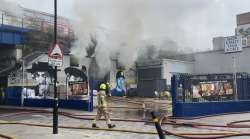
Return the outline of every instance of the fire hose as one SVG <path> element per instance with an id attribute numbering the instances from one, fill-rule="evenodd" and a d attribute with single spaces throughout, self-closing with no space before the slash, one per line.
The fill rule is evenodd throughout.
<path id="1" fill-rule="evenodd" d="M 117 129 L 101 128 L 97 128 L 83 127 L 69 126 L 65 126 L 59 125 L 61 126 L 57 126 L 60 128 L 71 129 L 78 129 L 93 130 L 100 130 L 107 131 L 122 132 L 134 133 L 143 134 L 157 134 L 156 132 L 148 131 L 143 131 L 131 130 L 121 129 Z M 44 127 L 52 127 L 52 125 L 46 124 L 36 124 L 32 123 L 18 122 L 2 121 L 1 120 L 0 125 L 8 124 L 9 125 L 24 125 L 29 126 Z"/>
<path id="2" fill-rule="evenodd" d="M 156 132 L 148 131 L 129 130 L 125 129 L 117 129 L 101 128 L 96 128 L 84 127 L 68 126 L 64 126 L 60 125 L 59 128 L 72 129 L 77 129 L 94 130 L 110 131 L 117 132 L 125 132 L 130 133 L 145 134 L 149 134 L 153 135 L 157 134 Z M 165 132 L 165 135 L 175 135 L 175 134 L 180 136 L 191 135 L 213 135 L 230 134 L 230 135 L 234 133 L 205 133 L 191 132 L 193 133 L 187 132 L 167 132 L 169 131 Z M 32 123 L 18 122 L 2 121 L 0 123 L 2 125 L 6 124 L 11 125 L 24 125 L 28 126 L 45 127 L 52 127 L 52 125 L 46 124 L 36 124 Z"/>
<path id="3" fill-rule="evenodd" d="M 145 103 L 152 104 L 150 103 L 163 104 L 173 104 L 170 102 L 159 102 L 150 100 L 144 101 L 140 100 L 136 100 L 127 98 L 114 98 L 114 97 L 110 99 L 113 101 L 124 101 L 130 103 L 142 105 L 140 104 Z"/>
<path id="4" fill-rule="evenodd" d="M 234 136 L 245 136 L 250 134 L 248 133 L 243 133 L 245 134 L 240 133 L 230 132 L 224 132 L 210 133 L 212 132 L 207 133 L 183 132 L 175 132 L 165 131 L 164 129 L 165 134 L 168 135 L 173 135 L 185 138 L 189 138 L 202 139 L 207 137 L 194 137 L 194 135 L 198 136 L 205 135 L 210 135 L 210 139 L 211 137 L 212 139 L 211 135 L 216 135 L 218 136 L 212 138 L 216 138 L 222 138 Z M 131 130 L 117 129 L 110 130 L 108 129 L 103 128 L 99 129 L 94 129 L 95 130 L 113 131 L 121 132 L 125 132 L 143 134 L 156 134 L 156 132 L 140 131 Z M 0 124 L 17 124 L 35 126 L 48 127 L 52 127 L 49 125 L 31 124 L 27 123 L 13 122 L 1 122 Z M 91 120 L 94 118 L 75 117 L 74 115 L 67 115 L 70 113 L 61 113 L 62 115 L 67 116 L 73 118 L 89 120 Z M 59 128 L 63 128 L 80 129 L 85 129 L 94 130 L 92 129 L 94 128 L 82 127 L 72 127 L 62 126 Z M 112 120 L 123 121 L 127 121 L 140 122 L 144 122 L 147 120 L 130 120 L 114 119 Z M 182 123 L 174 123 L 177 125 L 182 125 L 187 126 L 188 124 Z M 163 122 L 162 122 L 164 118 L 160 118 L 163 119 L 159 121 L 164 124 L 168 124 Z M 24 113 L 25 112 L 22 112 L 18 114 L 27 114 L 28 112 Z M 37 113 L 40 111 L 36 111 L 34 112 L 30 112 L 31 113 Z M 17 114 L 12 114 L 15 115 L 19 115 Z M 190 125 L 188 126 L 192 125 L 193 124 L 189 124 Z M 201 126 L 201 125 L 202 124 L 198 125 Z M 42 111 L 45 112 L 47 111 Z"/>
<path id="5" fill-rule="evenodd" d="M 15 138 L 7 135 L 1 134 L 0 135 L 1 138 L 10 139 L 15 139 Z"/>
<path id="6" fill-rule="evenodd" d="M 135 107 L 118 106 L 116 107 L 112 106 L 108 108 L 123 108 L 132 109 L 147 110 L 152 110 L 152 108 L 146 108 L 146 105 L 156 104 L 161 105 L 172 104 L 170 103 L 164 103 L 160 102 L 148 101 L 134 100 L 126 98 L 121 98 L 123 99 L 119 98 L 111 98 L 110 100 L 113 102 L 124 102 L 132 104 L 141 105 L 143 106 L 141 108 Z M 162 105 L 161 107 L 163 108 Z"/>
<path id="7" fill-rule="evenodd" d="M 200 136 L 209 135 L 209 139 L 210 138 L 221 138 L 237 136 L 249 136 L 250 134 L 250 133 L 239 133 L 235 131 L 211 133 L 212 132 L 206 133 L 184 132 L 180 133 L 181 132 L 172 132 L 164 130 L 165 134 L 168 135 L 172 135 L 181 137 L 186 138 L 203 139 L 208 137 L 194 137 L 196 136 Z M 198 128 L 199 127 L 215 127 L 234 128 L 249 128 L 250 126 L 250 125 L 244 125 L 238 123 L 246 122 L 250 122 L 250 120 L 241 121 L 237 121 L 229 123 L 226 125 L 216 125 L 206 124 L 187 122 L 178 123 L 174 121 L 168 122 L 164 122 L 165 116 L 163 116 L 160 121 L 161 124 L 177 125 L 180 126 L 194 127 Z M 71 113 L 64 112 L 60 112 L 61 115 L 73 118 L 85 120 L 91 120 L 94 118 L 88 117 L 80 117 L 83 116 L 95 116 L 93 115 L 88 115 L 90 114 L 84 115 L 75 115 Z M 46 110 L 34 110 L 30 112 L 23 111 L 18 113 L 13 113 L 5 115 L 6 116 L 12 116 L 24 114 L 33 113 L 51 113 L 50 111 Z M 147 120 L 129 119 L 125 119 L 113 118 L 112 120 L 116 121 L 120 121 L 139 122 L 151 122 Z M 130 131 L 132 132 L 130 133 L 135 132 L 141 134 L 147 134 L 143 132 L 134 131 Z M 30 124 L 24 123 L 15 123 L 18 124 L 24 124 L 28 125 Z M 130 132 L 129 130 L 124 130 L 122 129 L 125 132 Z M 4 117 L 4 115 L 0 115 L 0 119 L 2 117 Z M 92 128 L 85 128 L 83 129 L 88 129 L 92 130 Z M 4 123 L 6 124 L 10 124 L 9 121 L 8 123 Z M 120 128 L 119 130 L 117 130 L 115 131 L 119 132 Z M 213 135 L 218 135 L 216 136 L 211 136 Z M 102 129 L 105 130 L 109 130 L 107 129 Z M 77 130 L 77 127 L 73 127 L 76 128 Z M 63 128 L 63 127 L 64 126 L 60 127 Z M 101 129 L 100 129 L 98 130 L 103 130 Z M 146 132 L 148 133 L 149 132 L 145 131 Z"/>
<path id="8" fill-rule="evenodd" d="M 250 128 L 250 125 L 248 124 L 241 124 L 243 123 L 250 122 L 250 120 L 242 120 L 240 121 L 236 121 L 228 123 L 227 126 L 231 127 L 232 128 Z"/>
<path id="9" fill-rule="evenodd" d="M 214 114 L 202 116 L 190 117 L 170 117 L 172 116 L 168 117 L 174 120 L 194 120 L 198 119 L 211 117 L 220 116 L 232 115 L 246 113 L 250 113 L 250 111 L 245 111 L 243 112 L 230 112 L 226 113 Z"/>
<path id="10" fill-rule="evenodd" d="M 183 138 L 192 139 L 212 139 L 225 138 L 229 137 L 244 136 L 249 136 L 250 134 L 244 133 L 246 134 L 238 133 L 220 133 L 216 135 L 217 134 L 211 133 L 201 133 L 197 134 L 193 133 L 187 134 L 183 135 L 185 134 L 180 134 L 164 130 L 165 134 L 171 135 Z M 202 137 L 199 136 L 203 136 L 206 135 L 208 136 Z"/>
<path id="11" fill-rule="evenodd" d="M 2 117 L 6 117 L 20 115 L 24 114 L 39 113 L 44 113 L 51 114 L 51 111 L 47 110 L 40 110 L 32 109 L 34 110 L 29 109 L 28 111 L 23 111 L 16 113 L 12 113 L 5 115 L 0 115 L 0 119 Z M 95 118 L 91 117 L 88 116 L 95 116 L 97 115 L 92 115 L 88 114 L 84 115 L 76 115 L 71 113 L 63 112 L 59 112 L 60 115 L 72 118 L 86 120 L 92 120 Z M 115 118 L 111 118 L 111 120 L 116 121 L 123 121 L 127 122 L 125 121 L 132 122 L 152 122 L 148 120 L 150 119 L 127 119 Z M 161 121 L 161 124 L 179 125 L 192 126 L 194 126 L 193 123 L 179 123 L 167 122 L 163 122 L 163 118 L 164 120 L 165 116 L 163 116 L 160 121 Z M 201 126 L 214 126 L 216 125 L 199 124 Z M 15 109 L 14 107 L 14 110 L 21 110 L 19 109 Z M 218 126 L 221 127 L 227 127 L 225 126 Z M 103 120 L 105 119 L 100 119 Z M 82 117 L 83 116 L 85 117 Z"/>
<path id="12" fill-rule="evenodd" d="M 187 134 L 178 134 L 170 131 L 164 130 L 163 130 L 165 133 L 166 134 L 172 135 L 183 138 L 196 139 L 208 139 L 206 138 L 212 139 L 225 138 L 229 137 L 246 136 L 250 136 L 250 133 L 244 133 L 240 132 L 234 131 L 223 130 L 228 132 L 214 133 L 201 133 L 197 134 L 193 133 Z M 239 123 L 250 122 L 250 120 L 243 120 L 241 121 L 237 121 L 231 122 L 226 125 L 212 125 L 208 124 L 192 123 L 173 123 L 171 124 L 178 125 L 184 125 L 186 126 L 199 128 L 204 127 L 216 127 L 233 128 L 250 128 L 250 125 L 242 124 Z M 167 117 L 164 116 L 162 117 L 161 117 L 159 122 L 161 126 L 163 120 Z M 206 136 L 204 137 L 200 137 L 201 135 Z M 203 118 L 206 116 L 202 117 Z M 223 115 L 225 115 L 224 113 Z M 210 117 L 209 115 L 208 117 Z"/>

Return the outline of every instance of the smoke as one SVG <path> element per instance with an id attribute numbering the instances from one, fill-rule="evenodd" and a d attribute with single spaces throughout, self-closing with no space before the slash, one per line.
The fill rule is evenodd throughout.
<path id="1" fill-rule="evenodd" d="M 98 67 L 102 69 L 103 75 L 110 70 L 111 64 L 110 58 L 111 59 L 117 58 L 119 63 L 126 68 L 133 66 L 134 62 L 137 60 L 153 59 L 166 56 L 170 53 L 175 54 L 182 53 L 188 51 L 209 49 L 211 46 L 207 45 L 207 42 L 212 40 L 197 41 L 201 38 L 208 38 L 210 35 L 207 30 L 207 23 L 211 16 L 210 14 L 213 7 L 217 2 L 217 0 L 190 0 L 186 1 L 180 0 L 128 0 L 75 0 L 73 7 L 77 19 L 73 26 L 77 39 L 75 45 L 72 49 L 72 54 L 78 57 L 82 63 L 88 54 L 88 48 L 94 48 L 94 53 L 90 56 L 95 57 Z M 98 43 L 93 47 L 91 39 L 94 37 Z"/>
<path id="2" fill-rule="evenodd" d="M 21 16 L 23 15 L 23 11 L 20 5 L 17 4 L 15 0 L 0 0 L 0 10 L 5 12 L 9 12 L 7 13 L 17 16 Z"/>

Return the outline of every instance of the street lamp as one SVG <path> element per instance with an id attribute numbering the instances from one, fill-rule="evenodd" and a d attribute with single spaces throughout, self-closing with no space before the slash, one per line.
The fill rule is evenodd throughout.
<path id="1" fill-rule="evenodd" d="M 57 85 L 57 66 L 55 66 L 54 73 L 54 98 L 53 113 L 53 134 L 57 134 L 58 132 L 58 104 L 59 106 L 58 101 L 57 87 L 56 83 Z M 57 0 L 54 0 L 54 45 L 56 45 L 57 41 Z"/>

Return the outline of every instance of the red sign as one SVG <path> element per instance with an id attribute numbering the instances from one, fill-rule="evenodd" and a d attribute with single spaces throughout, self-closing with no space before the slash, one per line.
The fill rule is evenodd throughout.
<path id="1" fill-rule="evenodd" d="M 62 66 L 63 64 L 62 65 L 63 61 L 63 52 L 59 45 L 60 44 L 56 44 L 49 50 L 48 55 L 48 63 L 53 66 Z"/>

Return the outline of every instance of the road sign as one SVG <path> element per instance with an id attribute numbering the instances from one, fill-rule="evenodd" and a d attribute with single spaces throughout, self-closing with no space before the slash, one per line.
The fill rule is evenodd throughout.
<path id="1" fill-rule="evenodd" d="M 59 66 L 59 67 L 63 65 L 63 52 L 59 45 L 60 44 L 56 44 L 49 50 L 48 57 L 48 63 L 53 66 Z"/>
<path id="2" fill-rule="evenodd" d="M 242 51 L 242 37 L 238 36 L 232 36 L 228 37 L 225 37 L 225 44 L 224 42 L 225 46 L 225 53 L 237 52 Z"/>

